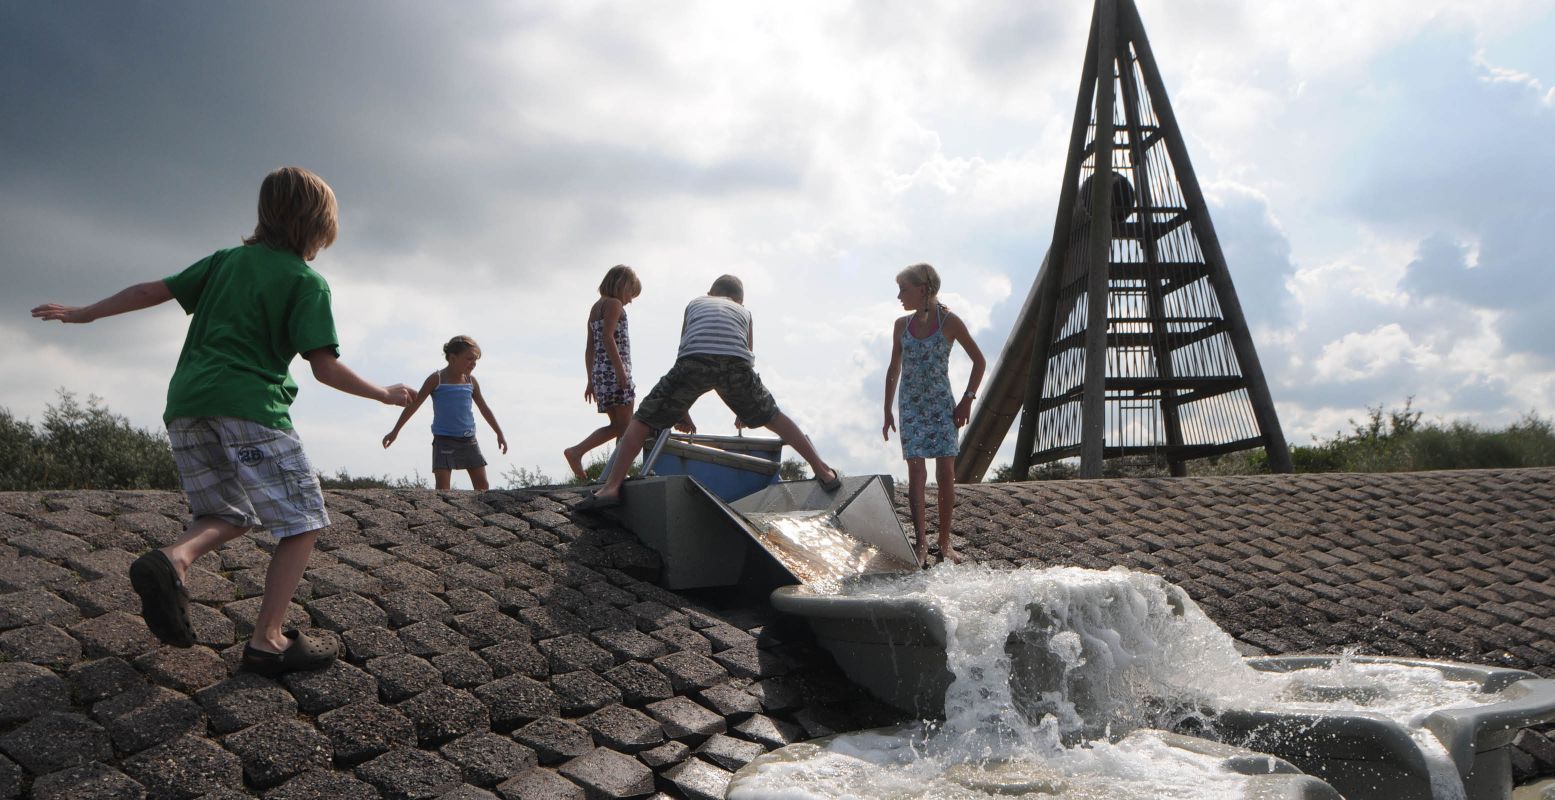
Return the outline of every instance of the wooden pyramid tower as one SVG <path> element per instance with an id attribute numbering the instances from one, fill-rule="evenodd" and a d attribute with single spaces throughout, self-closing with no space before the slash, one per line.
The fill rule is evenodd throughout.
<path id="1" fill-rule="evenodd" d="M 1019 410 L 1021 421 L 1012 468 L 1020 476 L 1031 466 L 1078 456 L 1082 477 L 1101 477 L 1104 459 L 1143 455 L 1165 460 L 1174 475 L 1184 475 L 1186 460 L 1264 446 L 1274 471 L 1292 472 L 1289 452 L 1201 190 L 1133 0 L 1096 0 L 1051 247 L 960 446 L 956 478 L 963 483 L 981 480 Z"/>

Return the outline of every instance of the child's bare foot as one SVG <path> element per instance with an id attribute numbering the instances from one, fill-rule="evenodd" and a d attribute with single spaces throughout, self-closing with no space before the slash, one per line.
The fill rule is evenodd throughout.
<path id="1" fill-rule="evenodd" d="M 581 461 L 581 453 L 577 452 L 575 448 L 566 448 L 564 451 L 564 456 L 575 477 L 581 480 L 587 480 L 587 475 Z"/>
<path id="2" fill-rule="evenodd" d="M 963 557 L 954 548 L 948 540 L 941 540 L 938 544 L 938 562 L 942 563 L 947 560 L 954 564 L 959 564 L 963 562 Z"/>
<path id="3" fill-rule="evenodd" d="M 925 568 L 928 566 L 928 544 L 926 539 L 919 538 L 914 546 L 915 555 L 918 567 Z"/>

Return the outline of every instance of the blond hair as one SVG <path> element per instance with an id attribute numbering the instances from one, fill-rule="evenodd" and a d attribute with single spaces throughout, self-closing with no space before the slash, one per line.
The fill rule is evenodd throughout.
<path id="1" fill-rule="evenodd" d="M 481 349 L 472 337 L 464 335 L 457 335 L 450 339 L 443 347 L 444 358 L 450 358 L 464 353 L 469 350 L 473 350 L 477 359 L 481 358 Z"/>
<path id="2" fill-rule="evenodd" d="M 713 296 L 725 297 L 739 303 L 743 303 L 744 290 L 743 283 L 736 275 L 725 274 L 715 280 L 708 293 Z"/>
<path id="3" fill-rule="evenodd" d="M 599 294 L 603 297 L 620 299 L 629 297 L 634 298 L 641 293 L 641 282 L 633 269 L 625 265 L 616 265 L 607 271 L 599 286 Z"/>
<path id="4" fill-rule="evenodd" d="M 898 282 L 905 282 L 913 286 L 926 288 L 931 301 L 938 303 L 937 296 L 941 286 L 941 280 L 936 270 L 930 265 L 926 263 L 918 263 L 904 269 L 895 277 Z"/>
<path id="5" fill-rule="evenodd" d="M 289 251 L 309 260 L 335 241 L 338 230 L 338 205 L 333 191 L 322 178 L 308 170 L 298 167 L 282 167 L 266 175 L 261 187 L 258 204 L 258 221 L 253 233 L 242 241 L 245 245 L 262 244 L 276 250 Z"/>

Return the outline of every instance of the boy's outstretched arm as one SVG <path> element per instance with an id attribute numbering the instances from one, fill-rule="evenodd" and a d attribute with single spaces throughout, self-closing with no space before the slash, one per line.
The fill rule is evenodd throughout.
<path id="1" fill-rule="evenodd" d="M 346 393 L 374 400 L 390 405 L 405 406 L 414 400 L 415 392 L 401 383 L 385 387 L 374 384 L 362 378 L 340 361 L 331 348 L 318 348 L 302 354 L 310 363 L 314 377 L 321 383 Z"/>
<path id="2" fill-rule="evenodd" d="M 391 431 L 382 440 L 382 446 L 387 449 L 396 439 L 398 434 L 402 428 L 416 412 L 433 390 L 437 384 L 438 373 L 433 372 L 424 382 L 420 390 L 405 408 Z"/>
<path id="3" fill-rule="evenodd" d="M 173 298 L 172 292 L 163 281 L 157 280 L 133 285 L 105 299 L 84 307 L 68 306 L 53 303 L 41 305 L 30 310 L 32 316 L 45 321 L 56 320 L 67 323 L 88 323 L 100 318 L 142 309 L 157 305 Z"/>

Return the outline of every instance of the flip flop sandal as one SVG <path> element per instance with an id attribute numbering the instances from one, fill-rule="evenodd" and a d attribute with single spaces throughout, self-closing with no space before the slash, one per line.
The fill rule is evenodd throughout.
<path id="1" fill-rule="evenodd" d="M 295 630 L 287 630 L 284 635 L 293 641 L 282 653 L 273 653 L 255 648 L 250 644 L 245 645 L 242 657 L 243 669 L 269 678 L 292 672 L 317 670 L 329 666 L 338 658 L 338 650 L 331 641 L 305 635 Z"/>
<path id="2" fill-rule="evenodd" d="M 574 510 L 585 512 L 590 512 L 619 507 L 622 503 L 622 499 L 619 494 L 613 497 L 600 496 L 596 491 L 574 505 Z"/>
<path id="3" fill-rule="evenodd" d="M 167 556 L 160 550 L 152 550 L 137 558 L 129 569 L 130 583 L 142 602 L 142 616 L 149 630 L 161 643 L 182 648 L 190 648 L 196 639 L 188 615 L 189 595 Z"/>

